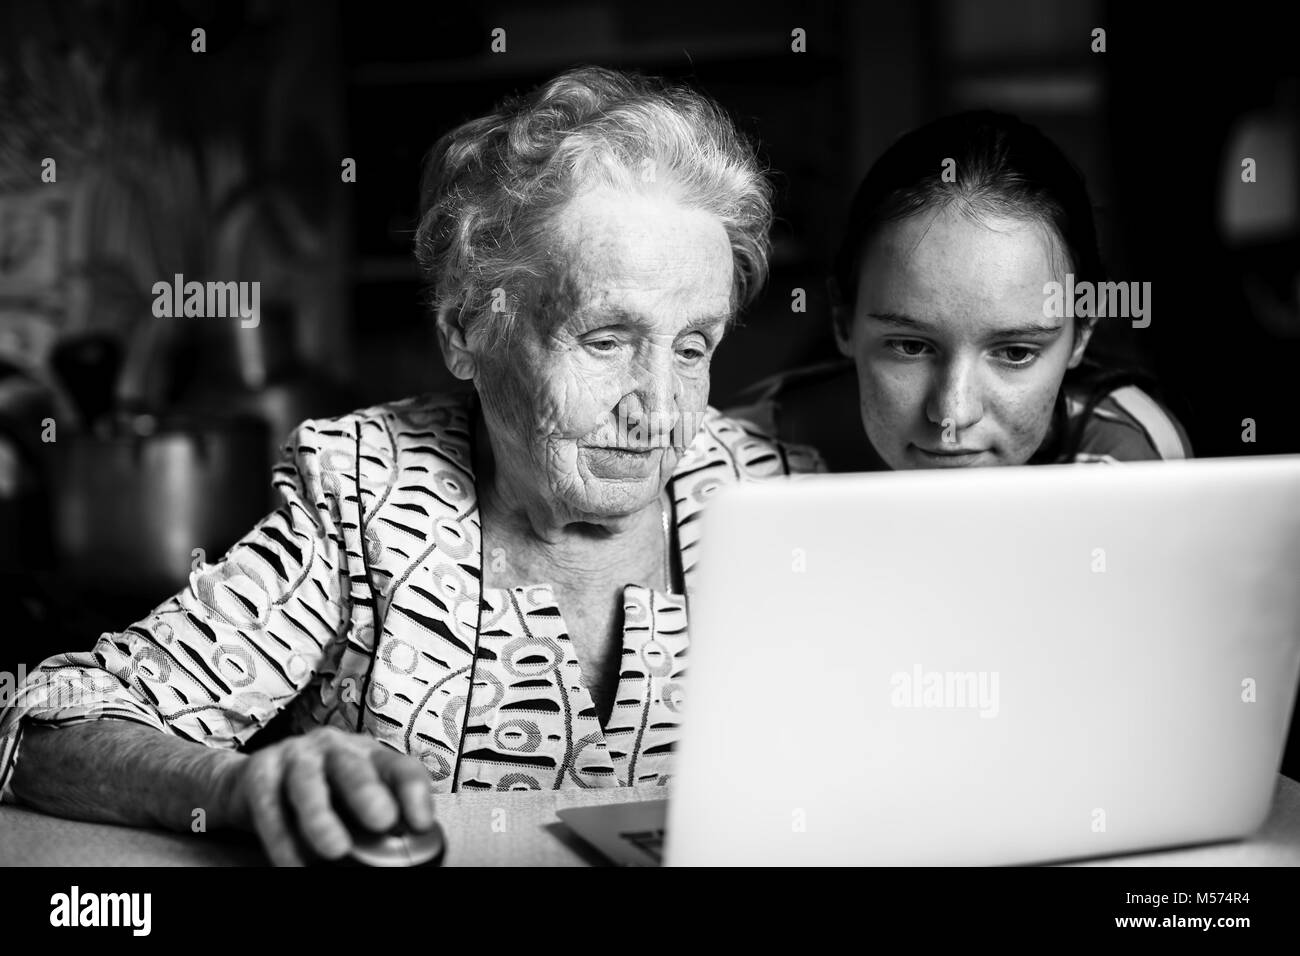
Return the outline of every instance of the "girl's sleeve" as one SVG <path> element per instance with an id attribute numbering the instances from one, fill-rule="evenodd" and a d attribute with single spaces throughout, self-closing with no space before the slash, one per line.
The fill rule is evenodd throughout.
<path id="1" fill-rule="evenodd" d="M 1127 386 L 1113 391 L 1095 407 L 1085 425 L 1080 445 L 1074 460 L 1078 463 L 1116 463 L 1130 461 L 1183 459 L 1192 457 L 1191 444 L 1183 427 L 1166 408 L 1135 386 Z"/>

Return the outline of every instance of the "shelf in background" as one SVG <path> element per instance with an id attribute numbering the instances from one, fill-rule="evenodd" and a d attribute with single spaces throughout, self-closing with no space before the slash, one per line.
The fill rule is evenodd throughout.
<path id="1" fill-rule="evenodd" d="M 353 276 L 357 282 L 397 282 L 406 281 L 417 282 L 420 278 L 418 265 L 411 255 L 404 256 L 367 256 L 358 260 L 353 271 Z"/>
<path id="2" fill-rule="evenodd" d="M 1007 111 L 1092 112 L 1099 108 L 1103 92 L 1102 77 L 1091 71 L 1013 73 L 1007 69 L 987 74 L 965 74 L 951 83 L 951 94 L 954 104 L 961 108 L 995 108 Z"/>
<path id="3" fill-rule="evenodd" d="M 371 62 L 354 66 L 349 73 L 350 82 L 361 86 L 377 86 L 462 83 L 487 79 L 525 78 L 551 74 L 578 63 L 598 63 L 602 65 L 650 67 L 678 64 L 722 63 L 770 58 L 788 59 L 791 55 L 789 36 L 773 33 L 745 37 L 705 38 L 691 41 L 624 44 L 614 43 L 598 48 L 590 46 L 565 52 L 556 50 L 511 52 L 440 61 L 383 63 Z M 839 60 L 837 55 L 815 51 L 815 47 L 800 55 L 819 67 Z"/>

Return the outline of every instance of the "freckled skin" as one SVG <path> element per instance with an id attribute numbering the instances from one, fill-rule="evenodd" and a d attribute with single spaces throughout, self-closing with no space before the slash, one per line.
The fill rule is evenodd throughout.
<path id="1" fill-rule="evenodd" d="M 607 454 L 585 446 L 663 445 L 672 423 L 696 426 L 708 402 L 710 358 L 723 334 L 731 305 L 733 259 L 726 231 L 713 215 L 681 207 L 669 195 L 628 195 L 601 188 L 576 197 L 559 213 L 555 226 L 558 253 L 557 276 L 541 299 L 537 316 L 520 313 L 509 349 L 498 355 L 481 354 L 475 383 L 482 400 L 495 469 L 491 487 L 505 511 L 525 511 L 537 536 L 551 540 L 571 523 L 584 521 L 615 532 L 635 525 L 649 509 L 658 522 L 659 498 L 692 434 L 683 434 L 683 446 L 658 448 L 639 464 L 610 464 Z M 631 443 L 619 419 L 631 426 L 641 423 L 647 434 Z M 717 320 L 701 331 L 685 331 L 688 323 L 708 316 Z"/>
<path id="2" fill-rule="evenodd" d="M 885 226 L 868 246 L 860 273 L 856 309 L 847 326 L 836 324 L 840 352 L 854 359 L 858 374 L 861 415 L 865 432 L 884 465 L 894 470 L 961 465 L 1015 465 L 1027 462 L 1047 436 L 1055 400 L 1066 370 L 1081 361 L 1091 331 L 1069 318 L 1050 320 L 1043 316 L 1045 282 L 1063 281 L 1051 236 L 1041 223 L 1005 218 L 972 219 L 950 207 L 939 211 L 929 210 Z M 1005 338 L 999 330 L 1054 322 L 1062 328 L 1052 339 Z M 925 323 L 923 330 L 906 329 L 871 318 L 886 313 L 909 315 Z M 968 458 L 935 460 L 919 450 L 970 449 L 981 453 Z"/>

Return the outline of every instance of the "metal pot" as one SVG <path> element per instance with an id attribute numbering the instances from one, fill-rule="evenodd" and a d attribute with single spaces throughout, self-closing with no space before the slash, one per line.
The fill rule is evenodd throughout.
<path id="1" fill-rule="evenodd" d="M 266 514 L 266 488 L 270 481 L 266 423 L 246 418 L 211 420 L 138 416 L 128 428 L 108 437 L 80 434 L 58 439 L 55 474 L 56 499 L 55 542 L 63 573 L 91 592 L 119 595 L 157 595 L 158 601 L 185 586 L 196 561 L 215 561 Z"/>

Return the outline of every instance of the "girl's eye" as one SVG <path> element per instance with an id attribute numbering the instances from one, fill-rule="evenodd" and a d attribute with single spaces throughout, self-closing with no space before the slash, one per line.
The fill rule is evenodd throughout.
<path id="1" fill-rule="evenodd" d="M 1015 367 L 1026 367 L 1034 362 L 1039 356 L 1038 350 L 1024 346 L 1009 346 L 1000 350 L 1005 364 Z"/>
<path id="2" fill-rule="evenodd" d="M 909 358 L 914 358 L 923 355 L 928 347 L 926 343 L 919 340 L 897 339 L 888 341 L 887 345 L 897 354 Z"/>

